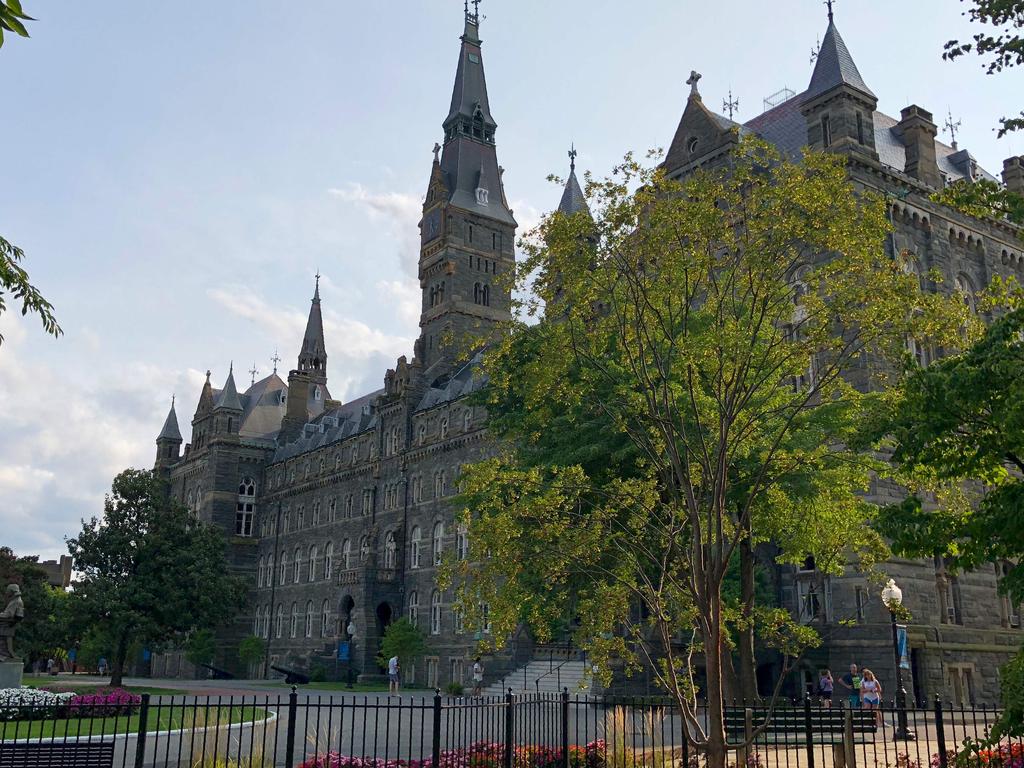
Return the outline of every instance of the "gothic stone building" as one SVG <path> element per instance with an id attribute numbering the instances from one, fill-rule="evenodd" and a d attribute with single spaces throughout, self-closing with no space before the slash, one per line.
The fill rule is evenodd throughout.
<path id="1" fill-rule="evenodd" d="M 318 289 L 314 296 L 298 360 L 286 383 L 275 373 L 239 394 L 231 373 L 221 391 L 204 384 L 192 423 L 192 441 L 184 450 L 173 405 L 158 439 L 156 469 L 165 476 L 173 494 L 230 535 L 228 567 L 252 582 L 250 609 L 223 636 L 219 664 L 239 673 L 262 674 L 262 665 L 240 670 L 234 645 L 248 633 L 267 638 L 269 662 L 308 670 L 319 662 L 331 673 L 336 646 L 354 629 L 353 667 L 366 674 L 377 673 L 374 657 L 385 626 L 405 614 L 428 635 L 429 654 L 415 670 L 405 665 L 406 682 L 433 686 L 463 679 L 476 638 L 461 626 L 450 593 L 435 586 L 436 565 L 444 552 L 464 558 L 470 546 L 449 502 L 460 467 L 494 450 L 486 432 L 486 414 L 467 403 L 467 395 L 482 385 L 476 358 L 460 362 L 452 345 L 476 337 L 483 344 L 496 323 L 510 316 L 510 296 L 497 277 L 513 267 L 516 223 L 504 193 L 481 54 L 478 16 L 467 14 L 443 144 L 437 148 L 423 207 L 419 272 L 422 294 L 421 330 L 411 362 L 402 356 L 384 378 L 384 388 L 343 404 L 331 398 Z M 913 104 L 896 119 L 881 112 L 831 17 L 808 87 L 801 94 L 782 93 L 766 112 L 741 125 L 706 108 L 697 89 L 698 74 L 666 159 L 666 170 L 675 177 L 723 160 L 743 133 L 757 134 L 794 158 L 806 147 L 844 154 L 855 185 L 887 196 L 895 232 L 886 246 L 891 253 L 909 252 L 928 289 L 961 292 L 967 302 L 996 275 L 1018 275 L 1024 268 L 1019 230 L 1003 221 L 971 218 L 931 202 L 929 194 L 954 180 L 994 179 L 966 150 L 940 143 L 931 113 Z M 901 586 L 914 618 L 909 630 L 912 692 L 918 700 L 939 694 L 946 698 L 994 702 L 998 695 L 998 669 L 1021 644 L 1020 611 L 997 593 L 1006 565 L 954 576 L 941 563 L 895 560 L 886 568 Z M 827 642 L 790 682 L 790 692 L 800 691 L 820 664 L 842 671 L 852 661 L 873 668 L 892 692 L 893 664 L 887 613 L 874 587 L 852 568 L 841 578 L 824 578 L 809 561 L 803 569 L 774 569 L 779 601 L 803 621 L 818 624 Z M 489 674 L 501 673 L 529 653 L 528 640 L 521 639 L 489 664 Z M 1024 158 L 1007 159 L 1001 177 L 1007 187 L 1024 193 Z M 559 208 L 569 213 L 586 207 L 585 199 L 572 172 Z M 154 659 L 154 675 L 191 674 L 178 653 Z M 900 489 L 878 483 L 870 497 L 881 502 L 899 498 Z M 759 671 L 769 683 L 775 667 L 769 657 Z M 925 276 L 938 269 L 947 279 L 934 285 Z M 926 363 L 930 350 L 911 348 Z"/>

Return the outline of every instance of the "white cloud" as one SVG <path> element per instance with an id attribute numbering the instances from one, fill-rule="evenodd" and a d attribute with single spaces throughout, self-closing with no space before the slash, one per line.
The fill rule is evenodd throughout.
<path id="1" fill-rule="evenodd" d="M 399 262 L 404 272 L 413 277 L 417 276 L 419 246 L 418 223 L 422 213 L 422 201 L 419 196 L 407 193 L 395 192 L 372 192 L 360 183 L 351 182 L 340 188 L 329 188 L 328 193 L 342 202 L 356 206 L 375 220 L 383 223 L 390 238 L 397 242 Z"/>

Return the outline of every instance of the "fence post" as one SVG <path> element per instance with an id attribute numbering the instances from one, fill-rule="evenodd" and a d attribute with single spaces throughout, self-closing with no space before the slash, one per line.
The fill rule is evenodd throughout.
<path id="1" fill-rule="evenodd" d="M 505 743 L 504 760 L 503 764 L 504 768 L 512 768 L 513 761 L 514 739 L 514 698 L 511 687 L 507 691 L 505 698 Z"/>
<path id="2" fill-rule="evenodd" d="M 935 730 L 938 747 L 938 758 L 940 768 L 948 768 L 948 758 L 945 741 L 944 722 L 944 717 L 942 704 L 940 696 L 936 694 L 934 707 L 935 721 Z"/>
<path id="3" fill-rule="evenodd" d="M 844 763 L 847 768 L 856 768 L 856 751 L 854 745 L 853 714 L 852 709 L 844 708 L 843 711 L 844 718 L 843 729 L 843 745 Z"/>
<path id="4" fill-rule="evenodd" d="M 441 732 L 442 700 L 440 688 L 436 688 L 433 704 L 432 745 L 432 768 L 438 768 L 440 763 L 441 751 Z"/>
<path id="5" fill-rule="evenodd" d="M 286 736 L 286 768 L 293 768 L 294 764 L 294 754 L 297 720 L 297 688 L 294 684 L 289 695 L 288 710 L 288 720 Z"/>
<path id="6" fill-rule="evenodd" d="M 141 768 L 144 764 L 144 756 L 146 744 L 146 738 L 148 727 L 148 714 L 150 698 L 150 693 L 143 693 L 141 696 L 141 704 L 139 718 L 138 732 L 136 745 L 135 764 L 136 768 Z"/>
<path id="7" fill-rule="evenodd" d="M 808 768 L 815 768 L 814 752 L 813 733 L 811 714 L 811 701 L 809 696 L 804 698 L 804 722 L 806 743 L 806 747 L 808 762 Z"/>
<path id="8" fill-rule="evenodd" d="M 563 687 L 561 697 L 561 722 L 562 726 L 561 739 L 562 755 L 561 764 L 562 768 L 569 768 L 569 695 L 567 687 Z"/>

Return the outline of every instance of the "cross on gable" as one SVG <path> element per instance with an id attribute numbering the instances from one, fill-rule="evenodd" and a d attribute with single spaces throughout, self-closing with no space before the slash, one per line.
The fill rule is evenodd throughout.
<path id="1" fill-rule="evenodd" d="M 689 78 L 686 82 L 691 88 L 691 96 L 695 97 L 699 97 L 698 87 L 698 83 L 702 76 L 698 71 L 692 70 Z"/>

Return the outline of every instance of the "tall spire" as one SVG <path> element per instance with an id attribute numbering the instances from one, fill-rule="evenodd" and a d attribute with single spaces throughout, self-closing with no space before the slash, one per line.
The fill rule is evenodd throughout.
<path id="1" fill-rule="evenodd" d="M 171 406 L 163 426 L 158 436 L 157 441 L 165 440 L 181 442 L 182 438 L 179 427 L 175 410 L 174 398 L 172 395 L 172 401 Z"/>
<path id="2" fill-rule="evenodd" d="M 229 374 L 219 398 L 215 406 L 215 410 L 227 409 L 232 410 L 242 410 L 242 405 L 237 390 L 233 376 L 233 360 L 229 368 Z"/>
<path id="3" fill-rule="evenodd" d="M 578 154 L 573 144 L 568 154 L 570 161 L 570 173 L 565 186 L 558 210 L 567 215 L 571 215 L 584 210 L 589 217 L 590 213 L 584 194 L 575 173 L 575 160 Z"/>
<path id="4" fill-rule="evenodd" d="M 316 283 L 301 349 L 298 358 L 298 370 L 319 374 L 322 378 L 326 377 L 327 356 L 324 335 L 319 289 L 319 271 L 315 277 Z"/>
<path id="5" fill-rule="evenodd" d="M 877 98 L 864 81 L 846 45 L 835 24 L 831 4 L 829 2 L 829 22 L 827 30 L 816 59 L 814 71 L 805 96 L 805 101 L 816 97 L 841 85 L 849 86 L 872 98 Z"/>
<path id="6" fill-rule="evenodd" d="M 495 145 L 496 122 L 491 114 L 479 36 L 480 15 L 477 1 L 473 3 L 472 11 L 468 0 L 465 4 L 465 26 L 449 112 L 443 123 L 445 137 L 440 162 L 449 196 L 449 202 L 462 209 L 480 213 L 507 223 L 515 223 L 498 190 L 491 189 L 482 202 L 476 191 L 482 188 L 478 183 L 481 177 L 500 185 Z"/>

